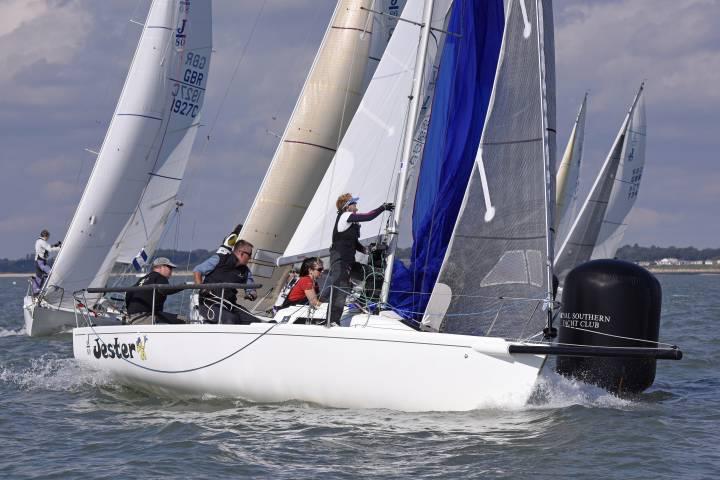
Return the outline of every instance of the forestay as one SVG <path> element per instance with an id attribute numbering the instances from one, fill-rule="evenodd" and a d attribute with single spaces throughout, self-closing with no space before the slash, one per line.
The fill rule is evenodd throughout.
<path id="1" fill-rule="evenodd" d="M 151 6 L 117 106 L 98 157 L 65 239 L 64 244 L 46 284 L 45 297 L 51 304 L 61 301 L 71 307 L 73 291 L 88 287 L 101 287 L 105 285 L 117 256 L 122 253 L 133 256 L 138 252 L 129 251 L 144 243 L 139 240 L 142 236 L 151 242 L 158 237 L 153 224 L 160 223 L 177 190 L 198 125 L 207 82 L 211 49 L 211 2 L 207 0 L 155 0 Z M 118 239 L 142 200 L 144 226 L 141 233 L 129 235 L 126 250 Z"/>
<path id="2" fill-rule="evenodd" d="M 579 182 L 579 175 L 583 152 L 587 97 L 586 93 L 576 118 L 561 162 L 556 177 L 556 203 L 555 220 L 556 244 L 564 239 L 577 209 L 577 193 Z"/>
<path id="3" fill-rule="evenodd" d="M 400 152 L 405 121 L 417 122 L 417 119 L 407 119 L 408 96 L 411 91 L 420 29 L 416 24 L 400 21 L 397 26 L 356 113 L 334 157 L 285 251 L 283 257 L 278 260 L 279 265 L 293 263 L 307 256 L 326 255 L 331 244 L 332 227 L 336 216 L 335 200 L 341 194 L 351 192 L 361 197 L 360 206 L 361 211 L 376 207 L 391 198 Z M 363 224 L 361 240 L 377 237 L 383 229 L 384 216 L 380 216 L 376 220 Z M 402 18 L 416 23 L 421 21 L 423 10 L 422 2 L 409 2 L 403 11 Z M 435 6 L 432 23 L 434 27 L 443 28 L 451 0 L 443 0 Z M 432 57 L 427 63 L 434 63 Z"/>
<path id="4" fill-rule="evenodd" d="M 552 255 L 552 210 L 554 197 L 555 111 L 555 87 L 552 9 L 550 0 L 515 0 L 508 3 L 502 47 L 490 106 L 474 168 L 430 303 L 444 303 L 435 297 L 451 295 L 445 315 L 427 315 L 423 321 L 425 328 L 453 333 L 512 338 L 524 338 L 540 331 L 545 324 L 548 315 L 541 308 L 548 296 L 551 272 L 548 265 Z"/>
<path id="5" fill-rule="evenodd" d="M 645 130 L 645 121 L 644 108 L 641 99 L 643 88 L 642 86 L 630 108 L 617 135 L 612 147 L 590 191 L 558 253 L 555 264 L 555 271 L 561 282 L 572 268 L 591 259 L 597 244 L 601 242 L 600 233 L 604 229 L 605 241 L 615 237 L 613 235 L 624 231 L 624 219 L 634 203 L 638 191 L 644 160 Z M 611 211 L 612 217 L 605 220 Z M 635 124 L 636 128 L 631 128 L 631 124 Z"/>

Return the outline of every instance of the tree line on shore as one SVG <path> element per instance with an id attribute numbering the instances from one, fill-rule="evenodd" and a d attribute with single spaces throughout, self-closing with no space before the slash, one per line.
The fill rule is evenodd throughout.
<path id="1" fill-rule="evenodd" d="M 616 257 L 619 259 L 634 262 L 649 262 L 658 261 L 664 258 L 674 258 L 687 261 L 710 260 L 720 259 L 720 248 L 713 249 L 709 248 L 703 249 L 698 249 L 694 247 L 659 247 L 654 245 L 649 247 L 639 246 L 637 243 L 633 245 L 626 245 L 618 249 Z M 211 255 L 211 251 L 200 249 L 186 251 L 165 249 L 156 251 L 156 257 L 163 256 L 169 258 L 172 262 L 178 265 L 180 270 L 190 270 Z M 27 254 L 24 258 L 12 260 L 5 258 L 0 259 L 0 272 L 7 273 L 30 273 L 35 271 L 34 255 Z M 398 258 L 407 259 L 410 255 L 410 248 L 398 249 Z"/>

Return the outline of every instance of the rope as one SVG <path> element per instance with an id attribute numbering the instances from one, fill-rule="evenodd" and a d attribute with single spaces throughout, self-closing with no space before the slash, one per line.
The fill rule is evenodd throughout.
<path id="1" fill-rule="evenodd" d="M 218 364 L 238 354 L 262 338 L 278 325 L 278 323 L 274 323 L 257 337 L 244 346 L 229 354 L 219 359 L 197 367 L 181 370 L 166 370 L 156 369 L 139 364 L 122 357 L 122 359 L 131 365 L 150 372 L 171 374 L 186 373 L 202 370 Z M 98 334 L 93 325 L 89 325 L 96 337 L 97 341 L 106 346 L 108 345 Z"/>

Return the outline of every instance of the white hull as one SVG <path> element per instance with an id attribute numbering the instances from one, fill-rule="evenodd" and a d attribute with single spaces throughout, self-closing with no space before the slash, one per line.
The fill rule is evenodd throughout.
<path id="1" fill-rule="evenodd" d="M 385 319 L 375 318 L 383 324 L 375 328 L 362 321 L 355 327 L 327 327 L 314 325 L 259 323 L 248 325 L 221 325 L 199 324 L 75 328 L 73 332 L 74 357 L 84 365 L 113 374 L 121 383 L 155 392 L 169 392 L 239 398 L 255 402 L 278 402 L 297 400 L 344 408 L 383 408 L 406 411 L 464 411 L 476 409 L 525 405 L 532 392 L 545 357 L 541 355 L 508 354 L 508 342 L 501 339 L 414 331 Z M 115 344 L 122 357 L 117 358 Z"/>
<path id="2" fill-rule="evenodd" d="M 77 318 L 74 310 L 52 306 L 42 303 L 38 304 L 36 300 L 30 296 L 26 296 L 24 299 L 23 311 L 24 315 L 25 327 L 27 335 L 32 337 L 41 336 L 46 336 L 69 331 L 77 326 L 85 324 L 84 318 L 82 314 L 78 313 Z M 98 316 L 91 318 L 96 325 L 119 325 L 120 321 L 115 316 Z"/>

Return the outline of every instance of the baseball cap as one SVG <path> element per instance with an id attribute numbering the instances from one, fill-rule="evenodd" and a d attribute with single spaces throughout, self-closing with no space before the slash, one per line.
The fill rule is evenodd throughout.
<path id="1" fill-rule="evenodd" d="M 171 262 L 168 258 L 164 257 L 157 257 L 152 263 L 152 267 L 166 265 L 172 268 L 178 268 L 176 267 L 178 266 Z"/>

